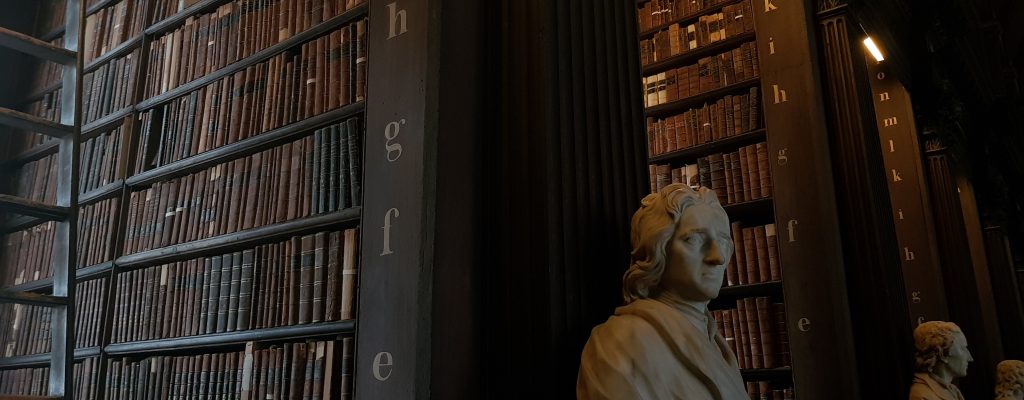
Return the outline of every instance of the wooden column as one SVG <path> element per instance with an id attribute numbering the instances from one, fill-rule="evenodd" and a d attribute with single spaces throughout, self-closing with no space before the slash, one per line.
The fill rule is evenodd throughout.
<path id="1" fill-rule="evenodd" d="M 887 187 L 880 182 L 888 178 L 883 168 L 878 133 L 876 129 L 859 34 L 850 20 L 845 5 L 840 4 L 820 10 L 817 17 L 824 74 L 823 78 L 833 172 L 835 180 L 850 308 L 853 324 L 861 393 L 862 398 L 891 398 L 896 394 L 905 392 L 911 379 L 913 350 L 910 321 Z M 886 340 L 878 340 L 879 333 L 886 335 Z"/>
<path id="2" fill-rule="evenodd" d="M 984 239 L 988 264 L 992 285 L 992 291 L 998 318 L 1005 359 L 1024 359 L 1024 305 L 1022 305 L 1019 289 L 1020 283 L 1015 275 L 1012 256 L 1005 232 L 1001 226 L 989 226 L 984 229 Z"/>

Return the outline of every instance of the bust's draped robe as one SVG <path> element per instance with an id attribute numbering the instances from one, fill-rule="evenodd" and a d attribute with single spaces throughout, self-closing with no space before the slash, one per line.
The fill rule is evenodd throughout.
<path id="1" fill-rule="evenodd" d="M 641 299 L 619 308 L 607 322 L 595 328 L 583 352 L 577 385 L 577 397 L 582 400 L 630 400 L 634 399 L 655 400 L 749 400 L 732 348 L 717 331 L 716 323 L 706 310 L 689 304 L 669 305 L 657 300 Z"/>

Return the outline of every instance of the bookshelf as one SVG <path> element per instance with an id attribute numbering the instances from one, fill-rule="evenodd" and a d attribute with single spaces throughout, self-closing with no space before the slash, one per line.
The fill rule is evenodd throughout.
<path id="1" fill-rule="evenodd" d="M 714 188 L 734 224 L 733 237 L 738 246 L 720 295 L 710 306 L 726 338 L 734 338 L 743 376 L 752 399 L 770 389 L 772 398 L 836 398 L 837 393 L 848 393 L 849 399 L 858 398 L 855 381 L 825 371 L 852 360 L 853 339 L 839 244 L 838 220 L 823 107 L 813 99 L 820 97 L 821 87 L 813 67 L 813 31 L 809 31 L 810 12 L 803 3 L 733 1 L 673 2 L 653 0 L 637 2 L 644 82 L 651 189 L 677 181 Z M 707 58 L 722 56 L 745 43 L 754 43 L 755 76 L 734 80 L 718 67 L 703 68 Z M 750 311 L 752 299 L 783 306 L 782 328 L 769 333 L 753 324 L 740 330 L 736 313 L 762 322 L 773 314 Z M 742 106 L 758 110 L 757 125 L 747 124 L 739 129 L 727 122 L 735 119 L 736 107 L 722 106 L 722 97 L 741 94 L 751 87 L 750 97 L 760 95 Z M 737 149 L 743 176 L 754 170 L 771 190 L 765 199 L 739 192 L 736 176 L 728 172 L 736 167 Z M 761 240 L 762 235 L 770 238 L 766 247 L 774 249 L 769 258 L 782 270 L 765 279 L 763 243 L 754 246 L 760 254 L 739 254 Z M 694 79 L 689 71 L 675 72 L 700 62 L 699 91 L 678 80 L 680 76 Z M 776 354 L 785 346 L 789 363 L 770 363 L 763 350 L 771 346 Z M 750 24 L 738 29 L 730 21 L 738 16 L 735 7 Z M 743 149 L 755 145 L 757 163 L 751 164 Z M 740 178 L 741 187 L 753 186 L 756 194 L 757 179 Z M 765 227 L 751 242 L 746 227 Z M 692 40 L 684 26 L 696 23 L 697 41 Z M 759 354 L 773 366 L 751 365 Z M 685 112 L 683 124 L 674 118 Z M 668 93 L 677 85 L 679 94 Z M 750 271 L 752 261 L 759 271 Z M 778 343 L 781 334 L 787 343 Z M 743 279 L 743 270 L 751 274 Z"/>
<path id="2" fill-rule="evenodd" d="M 95 117 L 81 128 L 83 144 L 119 129 L 128 133 L 116 146 L 110 138 L 104 139 L 109 148 L 95 145 L 97 154 L 119 162 L 120 170 L 109 172 L 114 179 L 94 179 L 94 186 L 80 193 L 78 204 L 84 207 L 100 204 L 113 204 L 105 215 L 115 226 L 110 237 L 90 237 L 86 245 L 101 243 L 110 252 L 103 262 L 91 265 L 80 265 L 74 274 L 79 285 L 102 286 L 103 298 L 82 310 L 97 312 L 100 324 L 85 330 L 99 337 L 99 345 L 76 349 L 74 359 L 77 364 L 88 363 L 88 392 L 78 393 L 78 398 L 96 399 L 117 397 L 123 388 L 115 382 L 134 366 L 126 360 L 159 359 L 164 356 L 183 357 L 258 357 L 285 347 L 308 343 L 323 355 L 325 346 L 335 369 L 332 393 L 341 398 L 352 398 L 352 361 L 357 321 L 353 318 L 185 336 L 115 342 L 113 338 L 119 307 L 135 309 L 136 304 L 119 304 L 119 277 L 145 273 L 181 263 L 245 251 L 323 233 L 322 237 L 330 240 L 329 232 L 338 233 L 336 270 L 328 270 L 328 248 L 316 249 L 316 259 L 310 258 L 309 268 L 316 266 L 318 273 L 337 277 L 339 303 L 345 298 L 353 312 L 356 306 L 359 234 L 347 235 L 359 226 L 362 216 L 360 185 L 362 181 L 361 170 L 347 165 L 362 165 L 362 128 L 365 112 L 365 39 L 357 36 L 357 25 L 361 30 L 369 14 L 367 1 L 325 0 L 315 9 L 291 9 L 292 18 L 284 25 L 293 24 L 291 34 L 256 35 L 256 29 L 267 30 L 279 23 L 271 20 L 271 6 L 279 17 L 289 4 L 296 7 L 309 2 L 289 0 L 259 2 L 220 0 L 187 1 L 188 6 L 162 18 L 156 18 L 156 6 L 170 2 L 127 0 L 101 0 L 87 4 L 85 19 L 104 13 L 110 15 L 107 20 L 95 23 L 100 29 L 123 32 L 118 43 L 96 55 L 83 67 L 84 74 L 97 73 L 107 68 L 115 71 L 114 62 L 132 54 L 133 68 L 117 67 L 118 76 L 95 85 L 103 94 L 104 107 L 116 98 L 128 105 L 106 110 L 93 110 Z M 241 160 L 277 151 L 292 144 L 303 143 L 310 150 L 316 143 L 317 151 L 292 152 L 298 162 L 295 172 L 267 173 L 267 186 L 285 174 L 292 174 L 292 182 L 316 179 L 295 187 L 304 190 L 321 190 L 324 204 L 316 210 L 300 202 L 298 206 L 308 208 L 283 219 L 266 219 L 262 225 L 251 227 L 247 216 L 244 230 L 241 215 L 237 227 L 220 229 L 213 235 L 190 236 L 188 240 L 164 240 L 165 245 L 126 251 L 125 243 L 134 238 L 129 219 L 142 203 L 132 203 L 138 194 L 171 181 L 190 179 L 199 183 L 197 176 L 233 163 L 242 166 Z M 255 71 L 268 71 L 269 65 L 287 57 L 302 61 L 308 50 L 308 71 L 317 71 L 316 55 L 324 60 L 320 75 L 310 77 L 323 83 L 303 82 L 307 102 L 288 119 L 278 118 L 274 125 L 259 125 L 253 112 L 246 136 L 232 141 L 223 141 L 180 159 L 160 164 L 149 164 L 142 151 L 150 137 L 163 141 L 167 126 L 144 126 L 144 114 L 175 103 L 220 82 Z M 148 96 L 146 89 L 151 78 L 149 66 L 155 53 L 148 51 L 161 37 L 197 27 L 214 12 L 235 16 L 233 20 L 223 19 L 222 34 L 235 28 L 234 34 L 245 35 L 240 26 L 252 29 L 239 43 L 236 60 L 222 60 L 221 68 L 198 72 L 192 80 Z M 56 141 L 46 141 L 26 147 L 3 165 L 14 168 L 43 159 L 57 152 Z M 0 358 L 0 371 L 26 371 L 36 378 L 46 363 L 47 354 Z M 14 289 L 43 293 L 53 290 L 53 277 L 43 277 L 4 285 Z M 62 86 L 56 81 L 34 89 L 21 101 L 26 104 L 60 92 Z M 39 221 L 31 217 L 6 221 L 4 233 L 34 228 Z M 346 63 L 349 75 L 328 75 L 328 56 Z M 346 198 L 345 206 L 329 209 L 325 201 L 336 193 Z M 115 30 L 114 24 L 142 23 L 138 34 Z M 334 98 L 334 89 L 325 88 L 327 84 L 342 86 L 344 81 L 349 99 Z M 343 29 L 345 34 L 346 55 L 331 46 Z M 328 295 L 311 281 L 308 295 L 304 291 L 300 296 Z M 61 28 L 40 36 L 46 40 L 55 40 L 64 33 Z M 250 169 L 238 177 L 256 188 L 248 175 L 264 177 Z M 123 94 L 107 94 L 112 85 L 127 83 L 132 85 L 122 88 Z M 353 178 L 343 187 L 334 180 L 340 179 L 342 170 Z M 133 22 L 131 12 L 119 16 L 114 10 L 133 10 L 142 20 Z M 226 213 L 228 205 L 218 203 L 208 206 Z M 179 116 L 181 121 L 198 121 L 201 116 Z M 298 297 L 300 282 L 295 279 L 290 284 Z M 342 271 L 341 249 L 346 252 L 346 269 Z M 315 156 L 319 161 L 322 154 L 324 163 L 314 165 L 310 159 Z M 343 158 L 352 164 L 330 163 Z M 335 140 L 337 148 L 328 146 L 327 140 Z M 179 202 L 176 213 L 188 205 Z M 184 307 L 167 303 L 167 309 Z M 336 149 L 338 154 L 329 154 L 328 149 Z M 268 281 L 264 285 L 286 284 Z M 313 357 L 304 358 L 313 366 Z M 338 174 L 328 181 L 328 173 Z M 19 375 L 18 382 L 29 382 Z M 246 107 L 257 104 L 255 98 Z M 332 57 L 328 50 L 338 52 Z M 183 52 L 179 59 L 186 60 Z"/>

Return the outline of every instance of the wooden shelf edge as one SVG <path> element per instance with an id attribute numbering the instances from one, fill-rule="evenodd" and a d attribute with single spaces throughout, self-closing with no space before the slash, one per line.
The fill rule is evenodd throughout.
<path id="1" fill-rule="evenodd" d="M 645 39 L 662 30 L 666 29 L 672 25 L 690 22 L 694 20 L 699 20 L 700 17 L 706 15 L 711 14 L 722 9 L 726 6 L 742 3 L 743 0 L 729 0 L 710 7 L 706 7 L 692 14 L 685 15 L 681 17 L 654 27 L 654 28 L 639 32 L 638 39 Z M 638 0 L 637 3 L 638 6 L 652 0 Z"/>
<path id="2" fill-rule="evenodd" d="M 755 130 L 728 137 L 699 145 L 686 148 L 655 156 L 649 158 L 649 164 L 662 163 L 669 161 L 693 159 L 710 154 L 742 144 L 749 143 L 753 143 L 757 141 L 766 139 L 766 128 L 760 128 Z"/>
<path id="3" fill-rule="evenodd" d="M 772 208 L 773 204 L 773 197 L 768 197 L 742 202 L 733 203 L 722 206 L 730 217 L 734 215 L 745 215 L 755 211 L 766 211 L 771 213 L 775 212 Z M 767 210 L 760 210 L 763 208 L 767 208 Z"/>
<path id="4" fill-rule="evenodd" d="M 140 34 L 129 39 L 103 54 L 90 61 L 83 69 L 83 75 L 94 71 L 104 64 L 115 58 L 117 58 L 127 54 L 142 42 L 142 35 Z"/>
<path id="5" fill-rule="evenodd" d="M 81 132 L 82 137 L 88 136 L 91 133 L 105 129 L 117 124 L 121 120 L 130 115 L 134 110 L 133 106 L 129 105 L 129 106 L 113 112 L 102 117 L 87 124 L 83 125 Z"/>
<path id="6" fill-rule="evenodd" d="M 124 187 L 124 180 L 121 179 L 104 185 L 80 195 L 78 203 L 80 207 L 103 200 L 105 200 L 109 197 L 120 192 Z"/>
<path id="7" fill-rule="evenodd" d="M 724 297 L 731 298 L 739 298 L 772 294 L 782 293 L 783 287 L 782 280 L 773 281 L 750 284 L 727 286 L 721 288 L 718 300 Z"/>
<path id="8" fill-rule="evenodd" d="M 672 68 L 696 63 L 700 59 L 712 55 L 720 54 L 726 49 L 737 46 L 755 39 L 755 32 L 747 32 L 693 49 L 683 53 L 672 56 L 667 59 L 648 64 L 642 67 L 642 74 L 646 76 Z"/>
<path id="9" fill-rule="evenodd" d="M 329 31 L 364 16 L 367 12 L 369 6 L 365 2 L 343 13 L 295 35 L 285 40 L 201 77 L 160 94 L 154 96 L 140 102 L 137 107 L 141 112 L 168 102 L 178 97 L 208 85 L 218 80 L 242 70 L 248 67 L 267 60 L 293 47 L 300 45 Z"/>
<path id="10" fill-rule="evenodd" d="M 61 80 L 46 86 L 41 89 L 31 93 L 27 96 L 18 101 L 17 104 L 24 105 L 42 98 L 47 94 L 59 90 L 62 86 Z"/>
<path id="11" fill-rule="evenodd" d="M 102 9 L 114 4 L 119 0 L 102 0 L 95 5 L 88 7 L 85 11 L 85 16 L 87 17 L 97 12 Z"/>
<path id="12" fill-rule="evenodd" d="M 37 225 L 49 222 L 48 220 L 41 218 L 26 216 L 18 216 L 6 222 L 0 230 L 4 234 L 20 231 L 31 228 Z"/>
<path id="13" fill-rule="evenodd" d="M 52 355 L 50 352 L 45 353 L 23 356 L 0 358 L 0 369 L 14 369 L 48 366 Z M 74 354 L 75 361 L 87 358 L 99 356 L 101 352 L 99 347 L 95 346 L 93 347 L 81 348 L 75 349 Z"/>
<path id="14" fill-rule="evenodd" d="M 106 262 L 77 269 L 75 272 L 76 276 L 76 283 L 97 278 L 104 273 L 109 272 L 113 266 L 113 261 Z M 48 292 L 52 290 L 53 277 L 48 277 L 41 279 L 28 282 L 6 288 L 8 290 L 13 291 L 36 292 Z"/>
<path id="15" fill-rule="evenodd" d="M 185 20 L 194 15 L 205 11 L 213 9 L 231 1 L 232 0 L 204 0 L 184 9 L 175 14 L 168 17 L 149 26 L 144 29 L 144 34 L 149 35 L 156 35 L 175 28 L 178 24 L 182 24 Z"/>
<path id="16" fill-rule="evenodd" d="M 29 162 L 35 161 L 49 155 L 57 153 L 59 149 L 60 140 L 50 140 L 42 144 L 37 145 L 22 153 L 3 163 L 4 168 L 13 168 Z"/>
<path id="17" fill-rule="evenodd" d="M 182 350 L 190 350 L 237 345 L 243 345 L 251 340 L 260 342 L 319 337 L 355 333 L 355 320 L 345 320 L 330 322 L 287 326 L 193 336 L 111 344 L 105 347 L 105 352 L 109 355 L 118 356 L 148 354 L 162 352 L 178 352 Z"/>
<path id="18" fill-rule="evenodd" d="M 645 115 L 649 117 L 657 117 L 671 114 L 677 111 L 682 111 L 704 103 L 711 99 L 722 97 L 735 91 L 756 86 L 760 81 L 760 77 L 756 77 L 704 92 L 682 99 L 673 102 L 645 108 Z"/>
<path id="19" fill-rule="evenodd" d="M 48 42 L 53 40 L 64 35 L 65 29 L 65 25 L 61 24 L 53 30 L 39 37 L 39 39 Z"/>
<path id="20" fill-rule="evenodd" d="M 364 110 L 365 102 L 358 102 L 314 116 L 273 130 L 258 134 L 252 137 L 211 150 L 140 173 L 128 178 L 126 182 L 129 187 L 136 188 L 148 185 L 208 168 L 229 161 L 233 159 L 260 151 L 288 141 L 293 138 L 323 126 L 361 114 Z"/>
<path id="21" fill-rule="evenodd" d="M 206 255 L 219 254 L 250 247 L 270 241 L 292 237 L 323 230 L 331 227 L 342 226 L 356 222 L 360 219 L 361 207 L 357 206 L 339 211 L 296 219 L 218 236 L 131 254 L 120 257 L 113 261 L 118 267 L 118 272 L 124 272 L 159 264 L 201 257 Z"/>

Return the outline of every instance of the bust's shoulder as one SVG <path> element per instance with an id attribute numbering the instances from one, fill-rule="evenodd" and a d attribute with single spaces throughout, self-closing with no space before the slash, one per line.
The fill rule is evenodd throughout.
<path id="1" fill-rule="evenodd" d="M 926 383 L 922 382 L 915 381 L 911 386 L 910 391 L 909 400 L 942 400 Z"/>
<path id="2" fill-rule="evenodd" d="M 594 328 L 591 335 L 591 341 L 612 342 L 621 345 L 644 345 L 648 346 L 661 341 L 652 341 L 651 338 L 659 336 L 658 329 L 654 325 L 652 319 L 643 317 L 643 310 L 652 306 L 642 299 L 628 305 L 619 307 L 613 315 L 605 322 Z"/>

